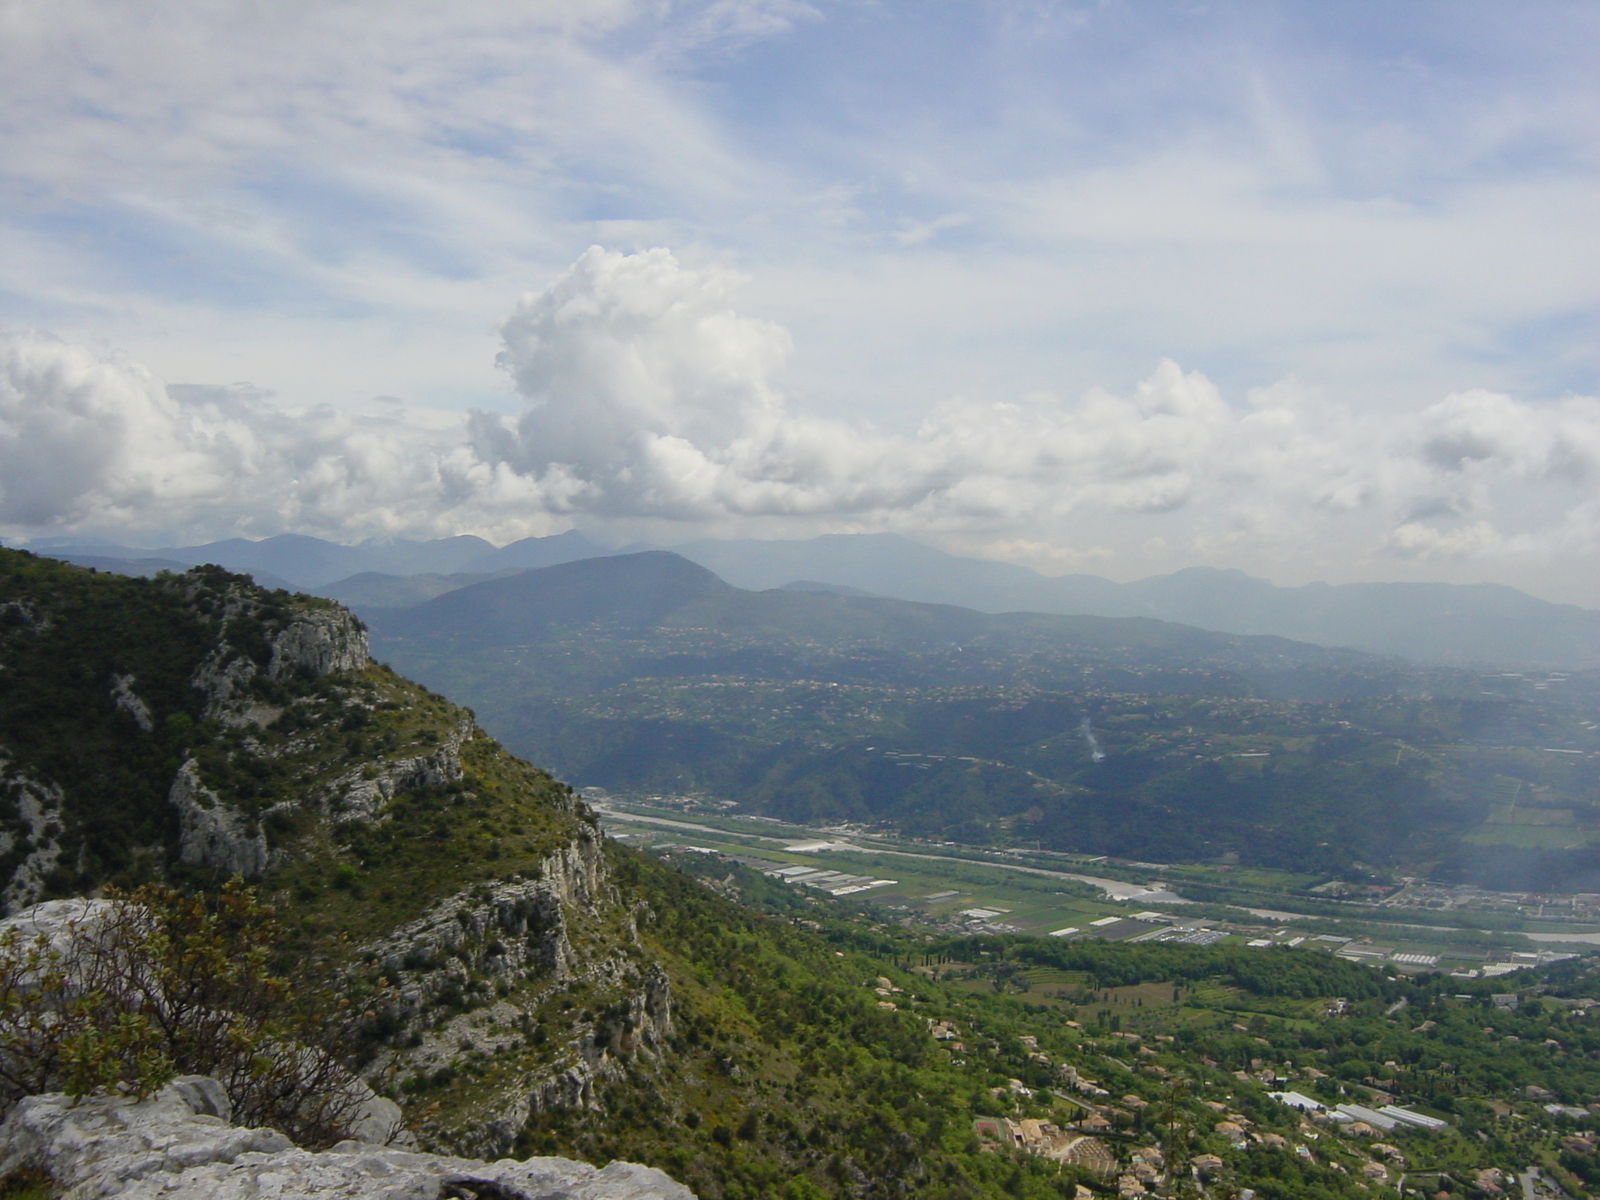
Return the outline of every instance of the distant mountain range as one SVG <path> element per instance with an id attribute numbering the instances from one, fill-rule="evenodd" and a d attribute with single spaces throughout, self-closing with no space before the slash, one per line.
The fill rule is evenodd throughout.
<path id="1" fill-rule="evenodd" d="M 876 821 L 947 840 L 1008 842 L 1022 835 L 1050 848 L 1175 861 L 1224 855 L 1295 870 L 1345 871 L 1358 862 L 1423 865 L 1435 873 L 1477 879 L 1589 878 L 1600 858 L 1600 826 L 1580 817 L 1534 845 L 1513 864 L 1490 809 L 1524 784 L 1564 812 L 1588 812 L 1583 764 L 1600 744 L 1589 720 L 1597 677 L 1467 670 L 1266 635 L 1216 632 L 1147 616 L 1003 612 L 848 592 L 914 588 L 919 562 L 950 584 L 987 573 L 1019 590 L 1060 584 L 1017 568 L 960 560 L 896 538 L 748 545 L 747 563 L 771 551 L 770 572 L 797 577 L 759 592 L 734 586 L 706 567 L 667 551 L 606 554 L 574 534 L 466 557 L 467 539 L 411 547 L 437 564 L 501 565 L 497 571 L 359 572 L 317 590 L 355 597 L 381 657 L 438 692 L 470 705 L 509 748 L 576 781 L 625 791 L 718 794 L 748 810 L 805 822 Z M 1280 589 L 1231 573 L 1198 570 L 1124 586 L 1094 581 L 1104 595 L 1200 612 L 1237 588 L 1269 615 L 1306 599 L 1363 589 Z M 1586 611 L 1544 604 L 1508 589 L 1395 588 L 1394 596 L 1506 598 L 1525 637 L 1580 636 Z M 332 547 L 305 538 L 266 547 L 274 565 L 297 575 L 399 552 L 393 547 Z M 95 564 L 141 575 L 174 556 L 247 557 L 251 542 L 118 558 L 100 551 Z M 1457 623 L 1459 638 L 1476 637 L 1494 621 L 1470 610 Z M 579 556 L 548 567 L 519 569 L 513 557 Z M 1395 613 L 1375 613 L 1374 623 L 1394 631 Z M 1446 606 L 1435 603 L 1434 621 L 1449 629 Z M 853 560 L 861 584 L 839 581 Z"/>
<path id="2" fill-rule="evenodd" d="M 1230 634 L 1262 634 L 1447 664 L 1500 664 L 1562 670 L 1600 668 L 1600 612 L 1540 600 L 1511 587 L 1491 584 L 1375 583 L 1281 587 L 1238 571 L 1198 567 L 1123 584 L 1090 574 L 1050 577 L 1014 564 L 959 557 L 893 534 L 829 535 L 800 541 L 700 540 L 673 549 L 737 587 L 756 591 L 776 588 L 878 596 L 963 607 L 986 613 L 1024 612 L 1111 617 L 1148 617 Z M 107 545 L 35 544 L 32 549 L 84 565 L 143 574 L 210 561 L 253 576 L 260 584 L 311 590 L 363 610 L 404 607 L 507 573 L 654 547 L 640 545 L 613 552 L 574 531 L 550 537 L 524 539 L 501 548 L 475 537 L 342 545 L 299 535 L 150 550 Z"/>
<path id="3" fill-rule="evenodd" d="M 367 614 L 377 643 L 386 653 L 425 647 L 459 662 L 461 655 L 579 639 L 587 646 L 581 674 L 558 684 L 548 673 L 543 686 L 591 688 L 595 679 L 608 682 L 617 672 L 596 665 L 600 646 L 613 642 L 631 662 L 626 671 L 694 675 L 729 673 L 904 685 L 1076 681 L 1084 664 L 1186 676 L 1132 690 L 1185 692 L 1205 678 L 1202 690 L 1323 698 L 1330 694 L 1321 673 L 1364 680 L 1338 690 L 1383 695 L 1417 686 L 1410 667 L 1360 652 L 1265 636 L 1226 635 L 1153 619 L 1029 613 L 985 613 L 964 607 L 831 592 L 806 585 L 757 591 L 735 588 L 705 568 L 669 551 L 650 551 L 575 561 L 467 585 L 405 609 L 375 610 Z"/>
<path id="4" fill-rule="evenodd" d="M 90 544 L 54 539 L 30 543 L 26 549 L 75 563 L 116 571 L 122 563 L 136 564 L 142 570 L 120 572 L 146 574 L 162 568 L 179 569 L 208 562 L 254 577 L 259 584 L 314 591 L 361 574 L 376 573 L 395 576 L 468 574 L 481 577 L 509 570 L 522 570 L 611 553 L 575 531 L 549 537 L 529 537 L 498 548 L 483 539 L 471 535 L 423 541 L 401 540 L 344 545 L 309 536 L 287 534 L 256 541 L 239 538 L 186 547 L 138 549 L 112 544 Z"/>
<path id="5" fill-rule="evenodd" d="M 675 547 L 676 552 L 703 565 L 737 586 L 756 589 L 778 587 L 794 580 L 820 581 L 898 598 L 962 606 L 986 612 L 1024 611 L 1116 617 L 1143 616 L 1234 634 L 1264 634 L 1439 663 L 1501 663 L 1563 669 L 1600 667 L 1600 611 L 1542 601 L 1512 587 L 1494 584 L 1374 583 L 1281 587 L 1239 571 L 1197 567 L 1123 584 L 1093 575 L 1046 576 L 1017 565 L 954 556 L 894 534 L 824 536 L 803 541 L 706 540 Z"/>

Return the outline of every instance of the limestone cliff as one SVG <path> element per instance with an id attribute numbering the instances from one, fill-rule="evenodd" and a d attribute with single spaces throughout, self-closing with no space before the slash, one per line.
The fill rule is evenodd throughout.
<path id="1" fill-rule="evenodd" d="M 37 901 L 43 892 L 46 878 L 55 870 L 61 851 L 60 838 L 64 798 L 59 785 L 42 783 L 12 766 L 0 748 L 0 802 L 8 808 L 10 820 L 0 824 L 0 863 L 9 866 L 0 899 L 4 912 L 16 911 Z"/>
<path id="2" fill-rule="evenodd" d="M 269 677 L 279 679 L 294 671 L 304 671 L 316 676 L 359 670 L 367 666 L 370 660 L 367 633 L 364 627 L 351 613 L 341 608 L 318 608 L 301 611 L 273 636 L 271 655 L 267 670 Z"/>
<path id="3" fill-rule="evenodd" d="M 433 1131 L 454 1147 L 490 1155 L 508 1151 L 531 1113 L 558 1108 L 596 1108 L 596 1084 L 621 1078 L 630 1063 L 663 1054 L 673 1031 L 671 991 L 665 973 L 645 955 L 610 878 L 597 833 L 581 823 L 571 840 L 516 879 L 480 885 L 442 900 L 422 916 L 363 948 L 357 956 L 367 970 L 391 984 L 372 1013 L 390 1048 L 367 1072 L 370 1079 L 426 1080 L 469 1060 L 492 1059 L 508 1068 L 500 1085 L 482 1089 L 469 1106 L 471 1119 L 454 1112 L 449 1127 Z M 551 1018 L 567 995 L 580 992 L 598 1003 L 590 1016 Z"/>
<path id="4" fill-rule="evenodd" d="M 256 882 L 294 927 L 305 966 L 361 1003 L 367 1025 L 362 1075 L 374 1088 L 405 1103 L 423 1140 L 438 1148 L 497 1156 L 512 1149 L 532 1113 L 601 1107 L 603 1086 L 662 1059 L 672 1045 L 674 1000 L 666 972 L 638 940 L 639 905 L 615 887 L 594 815 L 566 788 L 502 751 L 463 710 L 371 662 L 361 622 L 330 602 L 269 592 L 212 567 L 157 579 L 110 578 L 0 549 L 0 756 L 0 833 L 0 884 L 9 913 L 44 897 L 82 895 L 105 884 L 167 873 L 204 886 L 237 875 Z M 450 1079 L 483 1079 L 492 1058 L 494 1080 L 463 1093 Z"/>
<path id="5" fill-rule="evenodd" d="M 0 551 L 0 894 L 8 912 L 47 896 L 92 888 L 126 870 L 147 875 L 151 857 L 227 873 L 260 874 L 270 861 L 259 787 L 244 775 L 265 773 L 238 757 L 258 750 L 230 739 L 230 731 L 261 731 L 294 705 L 321 699 L 323 712 L 339 706 L 339 697 L 323 691 L 325 681 L 356 676 L 370 667 L 365 629 L 351 614 L 324 601 L 269 592 L 212 567 L 152 580 L 109 577 L 13 551 Z M 426 769 L 413 762 L 398 770 L 402 781 Z M 273 798 L 299 805 L 300 795 Z"/>
<path id="6" fill-rule="evenodd" d="M 457 784 L 463 777 L 460 753 L 463 744 L 474 733 L 471 719 L 464 718 L 457 721 L 437 751 L 375 763 L 367 763 L 340 776 L 328 787 L 326 800 L 327 812 L 335 821 L 382 819 L 389 804 L 403 791 Z"/>
<path id="7" fill-rule="evenodd" d="M 192 757 L 180 768 L 168 796 L 178 814 L 182 832 L 179 850 L 180 859 L 185 863 L 208 868 L 226 876 L 238 874 L 247 878 L 258 875 L 266 868 L 269 856 L 265 835 L 259 826 L 236 808 L 224 802 L 201 782 L 197 762 Z"/>
<path id="8" fill-rule="evenodd" d="M 235 586 L 226 591 L 215 622 L 216 636 L 214 647 L 192 676 L 191 684 L 207 698 L 206 715 L 232 725 L 263 723 L 263 710 L 275 716 L 276 712 L 258 702 L 251 686 L 259 678 L 278 682 L 297 674 L 313 678 L 364 669 L 370 662 L 366 629 L 347 610 L 331 608 L 296 608 L 275 622 L 268 621 L 256 634 L 257 645 L 241 644 L 243 640 L 233 635 L 241 624 L 258 623 L 264 606 L 256 589 Z M 191 586 L 185 595 L 197 595 L 200 589 Z"/>

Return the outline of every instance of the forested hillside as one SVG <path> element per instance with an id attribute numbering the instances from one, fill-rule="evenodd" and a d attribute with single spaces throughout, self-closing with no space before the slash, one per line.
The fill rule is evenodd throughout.
<path id="1" fill-rule="evenodd" d="M 650 553 L 577 562 L 460 589 L 408 609 L 371 613 L 378 651 L 409 673 L 471 703 L 507 745 L 578 783 L 631 793 L 695 794 L 802 823 L 883 823 L 911 836 L 1170 861 L 1222 858 L 1330 876 L 1372 867 L 1518 887 L 1600 887 L 1600 788 L 1596 677 L 1437 669 L 1274 638 L 1227 636 L 1151 620 L 980 613 L 968 609 L 791 590 L 743 592 L 674 555 Z"/>

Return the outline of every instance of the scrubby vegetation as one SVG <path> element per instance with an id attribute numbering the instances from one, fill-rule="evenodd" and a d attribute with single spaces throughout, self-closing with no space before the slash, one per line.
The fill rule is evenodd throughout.
<path id="1" fill-rule="evenodd" d="M 928 939 L 836 902 L 810 901 L 726 860 L 678 854 L 675 864 L 766 912 L 769 927 L 806 925 L 845 958 L 813 959 L 865 1008 L 879 1003 L 875 971 L 898 988 L 884 1017 L 922 1040 L 901 1077 L 914 1092 L 896 1094 L 847 1050 L 860 1037 L 838 1020 L 837 1054 L 817 1076 L 844 1093 L 889 1094 L 913 1114 L 941 1077 L 942 1146 L 912 1121 L 899 1126 L 962 1194 L 983 1195 L 985 1172 L 1009 1156 L 957 1142 L 979 1115 L 1072 1121 L 1093 1105 L 1114 1120 L 1106 1137 L 1125 1155 L 1143 1144 L 1188 1139 L 1190 1157 L 1213 1153 L 1225 1162 L 1228 1184 L 1273 1197 L 1368 1195 L 1399 1178 L 1392 1169 L 1379 1180 L 1362 1174 L 1390 1143 L 1426 1193 L 1481 1194 L 1479 1172 L 1540 1166 L 1561 1174 L 1574 1194 L 1586 1192 L 1600 1120 L 1586 1108 L 1600 1099 L 1600 1024 L 1600 968 L 1588 957 L 1495 980 L 1462 980 L 1431 973 L 1409 976 L 1344 961 L 1317 950 L 1062 942 L 1025 937 Z M 1307 1120 L 1266 1093 L 1288 1087 L 1327 1103 L 1402 1104 L 1451 1122 L 1443 1134 L 1404 1129 L 1362 1138 Z M 780 1010 L 793 982 L 765 984 L 780 976 L 724 948 L 716 960 L 733 959 L 755 1011 Z M 783 1058 L 805 1061 L 805 1050 L 788 1049 L 797 1027 L 779 1015 L 758 1029 L 763 1042 L 784 1047 Z M 817 1115 L 847 1105 L 813 1084 L 802 1110 Z M 611 1132 L 618 1151 L 649 1150 L 652 1133 Z M 929 1038 L 929 1022 L 947 1022 L 959 1032 L 959 1050 Z M 1066 1068 L 1104 1089 L 1097 1099 L 1065 1083 Z M 1046 1172 L 1036 1176 L 1040 1196 L 1061 1185 Z M 1224 1134 L 1215 1127 L 1238 1116 L 1245 1134 Z"/>
<path id="2" fill-rule="evenodd" d="M 240 1123 L 278 1127 L 304 1146 L 329 1146 L 345 1137 L 366 1093 L 349 1071 L 356 1020 L 329 979 L 318 979 L 286 957 L 282 926 L 251 890 L 234 880 L 213 893 L 184 894 L 156 884 L 80 905 L 54 928 L 29 939 L 15 926 L 0 933 L 0 1113 L 24 1096 L 57 1089 L 75 1097 L 111 1087 L 146 1096 L 178 1074 L 208 1074 L 224 1085 Z"/>

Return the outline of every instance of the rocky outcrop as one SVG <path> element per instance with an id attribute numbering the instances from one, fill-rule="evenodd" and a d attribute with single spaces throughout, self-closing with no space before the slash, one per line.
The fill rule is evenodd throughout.
<path id="1" fill-rule="evenodd" d="M 14 933 L 21 944 L 26 946 L 41 945 L 47 954 L 58 960 L 68 960 L 74 956 L 85 938 L 92 938 L 116 909 L 117 901 L 101 898 L 71 898 L 35 904 L 0 921 L 0 936 Z"/>
<path id="2" fill-rule="evenodd" d="M 226 1096 L 213 1079 L 183 1076 L 151 1097 L 101 1096 L 78 1101 L 55 1093 L 22 1100 L 0 1127 L 0 1178 L 26 1167 L 45 1172 L 61 1190 L 61 1200 L 316 1200 L 433 1200 L 454 1195 L 502 1200 L 695 1200 L 691 1192 L 659 1171 L 618 1161 L 602 1169 L 560 1158 L 484 1161 L 423 1154 L 351 1141 L 319 1153 L 297 1149 L 277 1131 L 231 1126 Z"/>
<path id="3" fill-rule="evenodd" d="M 570 843 L 543 860 L 533 877 L 474 888 L 441 901 L 420 918 L 401 927 L 363 951 L 361 957 L 394 984 L 385 1018 L 406 1028 L 427 1014 L 442 997 L 469 995 L 477 978 L 500 983 L 542 975 L 552 982 L 566 982 L 576 976 L 575 961 L 568 930 L 568 909 L 591 913 L 605 886 L 606 868 L 597 837 L 585 829 Z"/>
<path id="4" fill-rule="evenodd" d="M 113 677 L 112 696 L 115 706 L 130 715 L 141 730 L 146 733 L 152 732 L 154 728 L 152 715 L 147 705 L 132 689 L 134 678 L 131 674 L 120 674 Z"/>
<path id="5" fill-rule="evenodd" d="M 238 874 L 247 878 L 260 874 L 269 864 L 269 851 L 264 831 L 237 809 L 225 803 L 201 782 L 197 763 L 191 758 L 179 769 L 169 793 L 169 800 L 178 811 L 180 820 L 180 859 L 187 864 L 207 867 L 228 875 Z"/>
<path id="6" fill-rule="evenodd" d="M 596 1090 L 599 1085 L 622 1077 L 625 1064 L 642 1055 L 654 1057 L 663 1051 L 672 1032 L 672 1006 L 669 980 L 656 964 L 636 972 L 627 966 L 614 970 L 610 982 L 632 985 L 588 1027 L 568 1043 L 566 1059 L 557 1068 L 529 1081 L 526 1087 L 485 1128 L 490 1138 L 513 1138 L 533 1113 L 560 1109 L 597 1107 Z"/>
<path id="7" fill-rule="evenodd" d="M 317 676 L 363 669 L 371 663 L 367 633 L 357 617 L 342 608 L 313 608 L 296 611 L 288 622 L 269 636 L 270 654 L 264 674 L 275 681 L 298 671 Z M 253 721 L 253 714 L 241 711 L 241 704 L 252 707 L 248 694 L 251 683 L 261 671 L 256 662 L 223 639 L 196 671 L 190 682 L 208 698 L 206 715 L 233 725 Z M 253 611 L 253 605 L 234 594 L 223 611 L 221 629 L 225 631 L 230 621 L 241 619 Z"/>
<path id="8" fill-rule="evenodd" d="M 4 753 L 0 751 L 0 805 L 10 809 L 0 830 L 0 859 L 21 850 L 22 857 L 0 897 L 5 912 L 16 912 L 35 902 L 43 891 L 45 878 L 56 868 L 61 853 L 62 813 L 65 799 L 60 786 L 43 784 L 23 774 L 12 772 Z"/>
<path id="9" fill-rule="evenodd" d="M 355 616 L 341 608 L 318 608 L 300 612 L 273 639 L 271 657 L 267 672 L 270 678 L 277 679 L 297 670 L 303 670 L 317 676 L 366 668 L 370 661 L 367 632 Z"/>
<path id="10" fill-rule="evenodd" d="M 33 605 L 21 600 L 8 600 L 0 604 L 0 628 L 11 626 L 22 628 L 33 634 L 41 633 L 49 628 L 50 622 L 48 617 L 39 618 Z"/>
<path id="11" fill-rule="evenodd" d="M 432 786 L 445 786 L 459 782 L 464 777 L 459 751 L 473 730 L 472 720 L 463 718 L 436 752 L 429 755 L 391 760 L 376 768 L 369 767 L 343 776 L 331 785 L 332 798 L 328 805 L 329 814 L 335 821 L 368 820 L 381 817 L 388 805 L 399 792 Z"/>
<path id="12" fill-rule="evenodd" d="M 572 1108 L 597 1108 L 600 1085 L 623 1078 L 629 1062 L 662 1054 L 673 1032 L 671 991 L 666 972 L 637 952 L 631 924 L 623 921 L 623 941 L 594 939 L 593 929 L 616 904 L 598 834 L 582 825 L 572 841 L 544 859 L 531 877 L 469 889 L 446 900 L 360 953 L 368 969 L 390 981 L 376 1015 L 397 1051 L 374 1065 L 374 1076 L 427 1075 L 449 1066 L 464 1047 L 495 1059 L 510 1072 L 508 1055 L 524 1045 L 541 999 L 581 983 L 594 1013 L 569 1025 L 538 1063 L 513 1072 L 514 1081 L 487 1090 L 471 1128 L 451 1130 L 443 1140 L 460 1151 L 493 1155 L 509 1150 L 534 1112 Z"/>
<path id="13" fill-rule="evenodd" d="M 247 693 L 248 687 L 257 674 L 256 664 L 245 656 L 232 653 L 225 647 L 219 647 L 197 669 L 190 683 L 207 698 L 206 716 L 226 719 L 237 698 Z"/>

